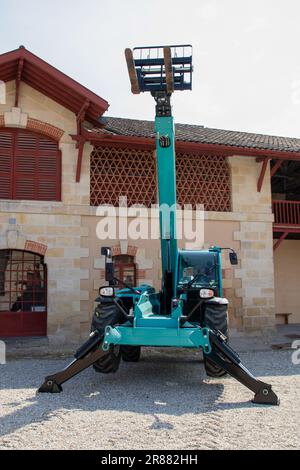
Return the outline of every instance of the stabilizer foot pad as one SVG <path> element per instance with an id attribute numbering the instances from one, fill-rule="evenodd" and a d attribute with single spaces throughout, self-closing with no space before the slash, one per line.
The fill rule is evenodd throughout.
<path id="1" fill-rule="evenodd" d="M 46 378 L 44 383 L 39 387 L 38 392 L 39 393 L 59 393 L 63 390 L 61 385 L 57 384 L 54 380 Z"/>
<path id="2" fill-rule="evenodd" d="M 280 400 L 274 392 L 270 386 L 266 386 L 264 387 L 263 387 L 256 393 L 252 402 L 256 404 L 274 405 L 278 405 L 280 404 Z"/>

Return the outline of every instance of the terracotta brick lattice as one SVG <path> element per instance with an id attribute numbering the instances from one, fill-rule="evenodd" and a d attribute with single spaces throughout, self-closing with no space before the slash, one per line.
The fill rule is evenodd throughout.
<path id="1" fill-rule="evenodd" d="M 128 206 L 135 204 L 142 204 L 148 207 L 156 203 L 156 176 L 155 161 L 152 151 L 144 150 L 135 150 L 123 148 L 110 147 L 97 147 L 91 154 L 91 186 L 90 191 L 91 205 L 96 206 L 103 204 L 111 204 L 115 206 L 119 206 L 119 197 L 127 196 L 127 202 Z"/>
<path id="2" fill-rule="evenodd" d="M 152 150 L 146 150 L 112 147 L 96 147 L 91 154 L 91 162 L 90 195 L 91 205 L 95 206 L 103 204 L 119 205 L 119 197 L 127 196 L 127 205 L 142 204 L 148 207 L 157 202 L 156 162 Z M 177 197 L 179 205 L 190 204 L 194 207 L 198 204 L 203 204 L 206 211 L 231 211 L 230 169 L 226 158 L 215 155 L 208 155 L 179 153 L 176 157 L 177 181 Z"/>
<path id="3" fill-rule="evenodd" d="M 226 212 L 231 210 L 230 170 L 226 158 L 215 155 L 189 154 L 181 153 L 176 155 L 177 187 L 177 197 L 178 203 L 182 206 L 185 204 L 192 204 L 194 209 L 197 204 L 203 204 L 206 211 L 215 211 Z"/>

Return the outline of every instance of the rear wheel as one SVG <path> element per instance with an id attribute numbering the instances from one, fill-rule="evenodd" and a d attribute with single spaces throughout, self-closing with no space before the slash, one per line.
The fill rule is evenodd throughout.
<path id="1" fill-rule="evenodd" d="M 223 333 L 226 337 L 228 343 L 228 318 L 227 305 L 219 304 L 221 305 L 214 305 L 214 308 L 205 308 L 204 319 L 204 325 L 214 330 L 218 330 Z M 203 354 L 204 360 L 204 364 L 205 370 L 207 375 L 211 377 L 220 377 L 224 376 L 228 373 L 213 362 Z"/>
<path id="2" fill-rule="evenodd" d="M 121 354 L 123 361 L 128 362 L 138 362 L 140 358 L 141 352 L 141 347 L 139 346 L 121 346 Z"/>
<path id="3" fill-rule="evenodd" d="M 107 354 L 98 360 L 93 364 L 93 367 L 96 372 L 103 373 L 113 373 L 117 371 L 119 367 L 121 356 L 120 346 L 114 346 L 112 345 L 109 350 Z"/>

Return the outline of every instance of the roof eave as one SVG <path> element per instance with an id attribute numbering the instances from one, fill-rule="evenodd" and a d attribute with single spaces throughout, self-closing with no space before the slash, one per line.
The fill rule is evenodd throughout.
<path id="1" fill-rule="evenodd" d="M 96 124 L 97 122 L 95 111 L 98 113 L 97 119 L 105 112 L 106 112 L 109 106 L 108 102 L 85 87 L 70 77 L 54 67 L 23 47 L 0 55 L 0 67 L 8 63 L 13 64 L 14 61 L 18 61 L 21 59 L 29 63 L 44 73 L 60 83 L 68 90 L 72 91 L 81 97 L 83 101 L 85 100 L 89 100 L 93 109 L 93 112 L 91 116 L 91 121 Z"/>
<path id="2" fill-rule="evenodd" d="M 214 153 L 221 156 L 246 156 L 287 160 L 300 160 L 300 152 L 292 152 L 268 149 L 248 148 L 236 146 L 224 145 L 198 142 L 182 141 L 176 140 L 175 147 L 177 151 L 190 153 L 197 152 Z M 124 135 L 108 134 L 84 130 L 83 133 L 83 137 L 93 145 L 117 145 L 141 148 L 155 149 L 155 139 L 151 137 L 150 138 Z M 71 137 L 76 139 L 76 135 Z"/>

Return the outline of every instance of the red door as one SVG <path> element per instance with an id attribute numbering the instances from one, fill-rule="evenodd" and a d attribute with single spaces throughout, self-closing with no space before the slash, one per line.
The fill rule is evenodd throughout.
<path id="1" fill-rule="evenodd" d="M 47 267 L 42 256 L 27 251 L 19 250 L 11 250 L 5 249 L 0 251 L 0 337 L 41 336 L 47 335 Z"/>

